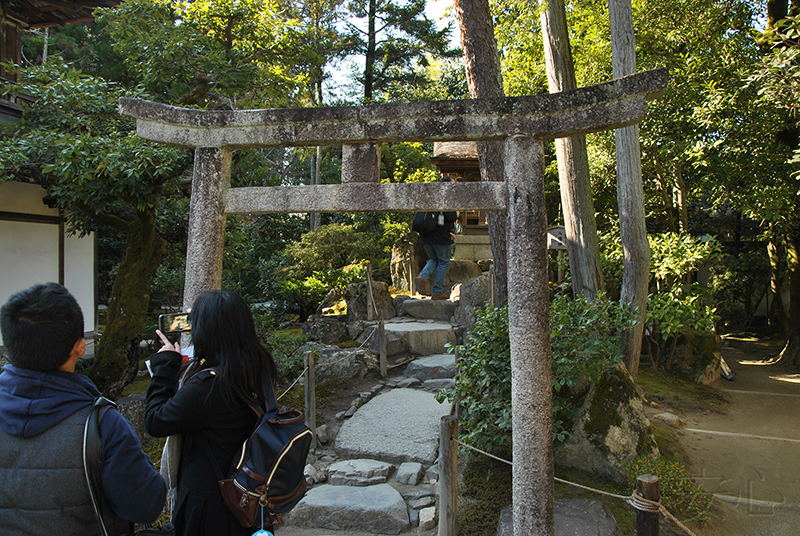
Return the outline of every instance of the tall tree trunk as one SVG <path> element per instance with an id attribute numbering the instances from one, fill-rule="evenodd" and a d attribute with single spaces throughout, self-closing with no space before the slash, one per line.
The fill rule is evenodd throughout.
<path id="1" fill-rule="evenodd" d="M 633 379 L 637 378 L 647 301 L 649 279 L 650 253 L 646 230 L 641 164 L 641 156 L 638 125 L 615 130 L 620 229 L 623 252 L 623 279 L 620 302 L 638 309 L 638 322 L 634 327 L 625 331 L 622 338 L 622 351 L 627 369 Z M 631 0 L 609 0 L 609 10 L 611 34 L 613 76 L 617 78 L 636 73 L 635 38 L 633 28 Z"/>
<path id="2" fill-rule="evenodd" d="M 776 312 L 778 324 L 781 328 L 782 332 L 787 335 L 789 331 L 788 319 L 782 294 L 783 281 L 783 277 L 781 248 L 777 237 L 772 233 L 767 246 L 770 265 L 770 291 L 773 296 L 773 306 Z"/>
<path id="3" fill-rule="evenodd" d="M 374 71 L 374 66 L 376 58 L 376 49 L 377 45 L 376 26 L 377 0 L 369 0 L 368 15 L 368 40 L 365 58 L 364 89 L 364 100 L 363 104 L 371 104 L 373 99 Z"/>
<path id="4" fill-rule="evenodd" d="M 488 0 L 454 0 L 456 18 L 460 31 L 470 98 L 498 98 L 504 96 L 499 55 L 494 35 Z M 487 215 L 495 275 L 495 303 L 501 305 L 507 303 L 507 251 L 505 214 L 489 211 Z M 502 181 L 504 173 L 503 155 L 504 147 L 503 141 L 477 142 L 481 181 Z"/>
<path id="5" fill-rule="evenodd" d="M 167 252 L 168 243 L 157 234 L 157 224 L 155 212 L 137 212 L 136 232 L 129 238 L 113 287 L 107 310 L 106 329 L 103 333 L 97 346 L 94 363 L 88 374 L 102 392 L 113 399 L 119 397 L 124 387 L 132 381 L 138 371 L 139 346 L 149 308 L 150 290 L 157 270 Z"/>
<path id="6" fill-rule="evenodd" d="M 564 217 L 571 276 L 574 296 L 581 294 L 592 301 L 604 287 L 599 256 L 599 249 L 585 136 L 555 139 L 559 174 L 560 192 Z M 541 15 L 541 21 L 549 89 L 551 93 L 573 90 L 577 88 L 566 20 L 564 0 L 548 0 L 548 7 Z"/>
<path id="7" fill-rule="evenodd" d="M 800 238 L 796 232 L 792 232 L 785 238 L 785 243 L 787 263 L 787 269 L 789 280 L 789 310 L 786 335 L 787 341 L 780 355 L 780 359 L 795 365 L 800 364 Z"/>

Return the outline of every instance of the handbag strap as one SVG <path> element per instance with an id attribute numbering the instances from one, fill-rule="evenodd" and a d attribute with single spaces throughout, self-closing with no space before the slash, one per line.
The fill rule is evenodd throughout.
<path id="1" fill-rule="evenodd" d="M 100 396 L 94 402 L 85 423 L 83 438 L 83 456 L 84 472 L 99 529 L 102 536 L 109 536 L 103 518 L 103 507 L 105 496 L 102 485 L 102 462 L 103 450 L 99 427 L 106 412 L 116 405 L 112 401 Z"/>

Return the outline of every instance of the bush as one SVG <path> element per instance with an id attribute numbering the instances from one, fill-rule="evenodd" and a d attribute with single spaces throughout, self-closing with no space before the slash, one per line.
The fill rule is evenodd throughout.
<path id="1" fill-rule="evenodd" d="M 638 476 L 647 474 L 656 475 L 659 479 L 659 486 L 663 506 L 674 515 L 686 518 L 696 519 L 704 524 L 710 520 L 710 509 L 713 498 L 691 479 L 682 463 L 678 462 L 668 461 L 662 458 L 652 458 L 645 456 L 640 456 L 625 463 L 622 468 L 626 474 L 628 493 L 632 493 L 636 488 L 636 480 Z"/>
<path id="2" fill-rule="evenodd" d="M 454 388 L 443 391 L 436 399 L 458 400 L 464 411 L 461 420 L 467 441 L 475 446 L 488 450 L 511 441 L 511 373 L 507 307 L 500 308 L 488 306 L 476 314 L 476 323 L 466 337 L 464 345 L 459 346 L 459 374 Z M 552 377 L 554 400 L 554 438 L 562 442 L 568 435 L 568 422 L 573 417 L 574 407 L 569 391 L 581 377 L 591 380 L 612 375 L 621 361 L 618 352 L 618 333 L 634 324 L 634 313 L 621 307 L 616 303 L 601 299 L 591 302 L 582 297 L 574 300 L 563 295 L 553 300 L 551 308 Z"/>

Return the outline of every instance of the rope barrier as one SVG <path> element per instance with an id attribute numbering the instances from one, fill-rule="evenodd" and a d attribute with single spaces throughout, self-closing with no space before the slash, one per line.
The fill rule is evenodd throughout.
<path id="1" fill-rule="evenodd" d="M 611 493 L 556 477 L 554 477 L 554 481 L 594 493 L 622 500 L 637 510 L 652 513 L 660 513 L 673 522 L 690 536 L 697 536 L 693 532 L 682 523 L 663 506 L 660 501 L 653 501 L 645 498 L 635 491 L 629 496 Z M 513 467 L 512 462 L 496 456 L 477 448 L 467 444 L 455 438 L 451 438 L 452 441 L 466 448 Z"/>

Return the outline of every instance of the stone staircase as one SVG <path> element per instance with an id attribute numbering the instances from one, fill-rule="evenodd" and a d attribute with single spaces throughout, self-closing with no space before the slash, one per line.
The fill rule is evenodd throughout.
<path id="1" fill-rule="evenodd" d="M 455 304 L 448 300 L 410 299 L 401 304 L 405 315 L 385 322 L 388 343 L 401 342 L 417 357 L 360 395 L 349 411 L 341 413 L 343 421 L 334 440 L 311 456 L 306 470 L 309 492 L 287 517 L 286 526 L 276 527 L 276 536 L 372 536 L 382 534 L 415 534 L 433 536 L 438 533 L 438 445 L 441 417 L 451 413 L 451 405 L 436 402 L 433 395 L 440 390 L 454 384 L 455 356 L 446 352 L 446 344 L 457 342 L 456 328 L 448 319 L 454 315 Z M 613 536 L 620 534 L 613 517 L 602 503 L 589 499 L 576 498 L 557 500 L 555 506 L 556 536 L 588 535 Z M 503 511 L 497 535 L 512 536 L 510 507 Z"/>
<path id="2" fill-rule="evenodd" d="M 456 305 L 448 300 L 409 299 L 402 304 L 406 315 L 385 322 L 387 341 L 402 341 L 413 355 L 422 356 L 397 369 L 386 380 L 380 381 L 369 391 L 361 394 L 360 407 L 342 422 L 332 448 L 320 449 L 305 468 L 310 491 L 287 517 L 287 526 L 275 528 L 278 536 L 366 535 L 411 533 L 433 535 L 437 530 L 438 441 L 441 417 L 451 413 L 451 404 L 439 404 L 434 397 L 436 391 L 453 384 L 455 369 L 454 355 L 446 353 L 445 345 L 457 341 L 454 326 L 449 322 Z"/>

